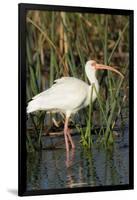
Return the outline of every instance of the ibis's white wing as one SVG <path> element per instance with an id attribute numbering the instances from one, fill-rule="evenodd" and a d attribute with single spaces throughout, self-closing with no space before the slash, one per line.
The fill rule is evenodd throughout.
<path id="1" fill-rule="evenodd" d="M 62 77 L 62 78 L 54 80 L 55 85 L 54 83 L 52 86 L 52 87 L 43 92 L 40 93 L 34 96 L 32 99 L 37 99 L 39 97 L 44 95 L 45 94 L 54 87 L 58 85 L 56 84 L 59 84 L 70 78 L 71 77 Z"/>
<path id="2" fill-rule="evenodd" d="M 88 93 L 88 85 L 82 81 L 78 79 L 71 77 L 64 77 L 60 79 L 58 79 L 54 82 L 57 82 L 49 89 L 35 96 L 31 102 L 30 103 L 31 107 L 33 105 L 35 106 L 35 110 L 55 110 L 53 109 L 62 110 L 69 110 L 73 112 L 73 110 L 76 110 L 83 105 L 85 100 L 86 100 Z"/>

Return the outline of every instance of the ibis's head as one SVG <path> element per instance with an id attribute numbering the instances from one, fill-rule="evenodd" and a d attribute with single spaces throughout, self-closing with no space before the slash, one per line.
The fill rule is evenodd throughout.
<path id="1" fill-rule="evenodd" d="M 118 74 L 123 78 L 124 78 L 123 74 L 113 67 L 101 64 L 99 64 L 95 61 L 93 60 L 89 60 L 91 61 L 87 61 L 85 68 L 86 68 L 86 71 L 92 70 L 93 74 L 94 73 L 98 70 L 106 70 L 104 69 L 112 71 Z"/>

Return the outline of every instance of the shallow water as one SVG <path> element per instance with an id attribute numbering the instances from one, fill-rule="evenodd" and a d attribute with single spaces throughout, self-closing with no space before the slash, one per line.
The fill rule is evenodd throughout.
<path id="1" fill-rule="evenodd" d="M 43 137 L 43 146 L 49 144 L 56 144 L 59 140 L 60 144 L 56 146 L 56 149 L 46 149 L 39 152 L 33 153 L 29 153 L 27 157 L 27 191 L 32 190 L 44 189 L 67 188 L 79 187 L 96 186 L 112 185 L 129 184 L 129 155 L 128 132 L 128 128 L 125 128 L 124 134 L 120 134 L 120 136 L 115 139 L 115 144 L 111 150 L 106 150 L 102 148 L 98 148 L 94 147 L 90 150 L 86 150 L 81 146 L 80 141 L 80 135 L 74 135 L 73 139 L 76 145 L 75 151 L 70 151 L 69 155 L 67 155 L 64 146 L 64 139 L 62 136 L 58 137 Z"/>

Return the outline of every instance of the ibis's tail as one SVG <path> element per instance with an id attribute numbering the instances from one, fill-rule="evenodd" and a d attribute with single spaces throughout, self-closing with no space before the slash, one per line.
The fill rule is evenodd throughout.
<path id="1" fill-rule="evenodd" d="M 27 108 L 27 113 L 30 113 L 40 110 L 39 105 L 37 100 L 33 100 L 29 102 Z"/>
<path id="2" fill-rule="evenodd" d="M 39 110 L 52 110 L 54 108 L 58 108 L 60 104 L 60 103 L 61 102 L 56 99 L 61 99 L 60 97 L 60 93 L 56 90 L 55 91 L 55 86 L 47 90 L 41 93 L 40 93 L 32 98 L 32 99 L 28 104 L 27 109 L 27 113 L 31 113 Z M 57 94 L 59 93 L 59 95 Z"/>

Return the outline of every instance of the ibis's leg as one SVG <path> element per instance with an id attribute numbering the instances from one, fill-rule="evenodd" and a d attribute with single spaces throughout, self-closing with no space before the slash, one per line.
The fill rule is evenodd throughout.
<path id="1" fill-rule="evenodd" d="M 68 135 L 67 131 L 68 133 L 68 121 L 70 119 L 66 117 L 64 127 L 64 135 L 66 148 L 66 151 L 69 151 L 69 146 L 68 137 L 67 133 Z"/>
<path id="2" fill-rule="evenodd" d="M 75 148 L 75 145 L 73 141 L 71 135 L 69 127 L 67 133 L 67 134 L 70 142 L 73 149 Z"/>
<path id="3" fill-rule="evenodd" d="M 69 145 L 68 140 L 69 140 L 71 145 L 74 150 L 75 146 L 70 133 L 70 129 L 68 127 L 69 118 L 67 116 L 66 118 L 64 128 L 64 133 L 66 148 L 66 150 L 69 151 Z"/>

